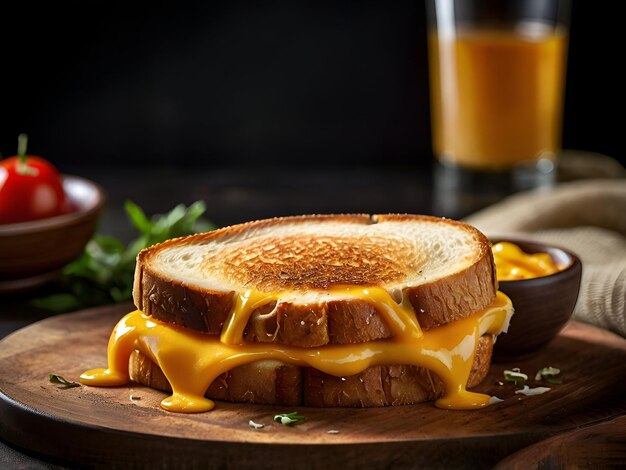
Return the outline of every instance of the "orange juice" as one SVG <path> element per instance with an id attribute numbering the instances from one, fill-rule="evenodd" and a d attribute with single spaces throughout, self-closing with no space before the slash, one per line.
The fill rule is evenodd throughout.
<path id="1" fill-rule="evenodd" d="M 549 29 L 539 23 L 526 23 L 524 28 L 458 30 L 455 35 L 443 36 L 434 31 L 429 34 L 433 139 L 433 150 L 440 159 L 465 167 L 483 169 L 508 169 L 520 163 L 546 158 L 552 159 L 560 147 L 567 36 L 563 30 Z"/>

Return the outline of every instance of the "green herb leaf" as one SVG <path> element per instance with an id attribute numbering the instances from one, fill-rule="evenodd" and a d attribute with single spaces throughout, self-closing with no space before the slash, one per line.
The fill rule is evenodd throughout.
<path id="1" fill-rule="evenodd" d="M 144 212 L 140 207 L 133 202 L 128 199 L 125 203 L 124 208 L 126 212 L 129 219 L 136 228 L 142 233 L 149 233 L 152 227 L 152 223 L 149 221 Z"/>
<path id="2" fill-rule="evenodd" d="M 276 414 L 274 417 L 274 421 L 279 422 L 284 425 L 290 426 L 293 425 L 298 424 L 302 422 L 306 419 L 303 415 L 298 414 L 298 412 L 293 412 L 289 413 Z"/>
<path id="3" fill-rule="evenodd" d="M 207 208 L 202 201 L 198 201 L 189 206 L 178 205 L 166 214 L 148 218 L 142 209 L 131 201 L 127 201 L 124 207 L 130 222 L 139 232 L 139 236 L 126 246 L 116 238 L 97 233 L 87 244 L 81 256 L 63 269 L 62 292 L 33 300 L 33 304 L 38 307 L 60 313 L 87 307 L 120 302 L 131 299 L 135 265 L 137 255 L 142 249 L 172 238 L 180 237 L 203 231 L 208 231 L 216 228 L 213 224 L 201 218 Z"/>
<path id="4" fill-rule="evenodd" d="M 539 381 L 545 379 L 549 381 L 561 373 L 560 369 L 553 367 L 549 366 L 541 369 L 536 373 L 535 377 L 535 381 Z M 550 382 L 553 383 L 561 383 L 559 382 Z"/>
<path id="5" fill-rule="evenodd" d="M 80 387 L 81 385 L 80 383 L 69 381 L 65 379 L 61 376 L 53 374 L 49 374 L 49 382 L 61 385 L 62 386 L 58 388 L 65 388 L 63 389 L 69 388 Z"/>
<path id="6" fill-rule="evenodd" d="M 515 368 L 511 370 L 505 370 L 503 373 L 505 382 L 513 382 L 516 386 L 523 385 L 528 378 L 527 374 L 521 373 L 520 368 Z"/>

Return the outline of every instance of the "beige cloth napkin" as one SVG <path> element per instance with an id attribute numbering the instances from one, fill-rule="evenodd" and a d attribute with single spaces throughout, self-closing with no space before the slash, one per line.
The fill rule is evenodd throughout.
<path id="1" fill-rule="evenodd" d="M 580 295 L 574 313 L 574 318 L 614 331 L 626 337 L 626 179 L 595 179 L 561 184 L 549 191 L 533 191 L 517 194 L 468 217 L 465 221 L 475 226 L 489 236 L 498 237 L 514 236 L 520 238 L 546 242 L 569 249 L 578 255 L 583 264 L 583 271 Z"/>

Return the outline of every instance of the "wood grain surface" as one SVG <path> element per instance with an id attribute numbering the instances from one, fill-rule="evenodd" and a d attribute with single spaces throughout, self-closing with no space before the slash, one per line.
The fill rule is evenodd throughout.
<path id="1" fill-rule="evenodd" d="M 212 412 L 192 415 L 167 413 L 158 406 L 165 394 L 139 385 L 110 388 L 83 387 L 62 390 L 47 380 L 51 372 L 73 381 L 86 369 L 106 365 L 106 346 L 111 329 L 129 306 L 114 306 L 54 317 L 16 332 L 0 342 L 0 437 L 17 446 L 75 464 L 106 467 L 116 465 L 139 467 L 164 466 L 188 467 L 207 466 L 227 468 L 286 466 L 299 464 L 307 468 L 362 467 L 374 468 L 428 466 L 489 466 L 519 450 L 549 437 L 607 421 L 626 413 L 626 340 L 591 326 L 573 322 L 551 343 L 537 355 L 514 362 L 494 363 L 488 377 L 476 390 L 503 398 L 504 402 L 479 411 L 450 411 L 437 409 L 432 404 L 366 409 L 332 409 L 296 408 L 308 418 L 303 424 L 289 428 L 272 421 L 274 413 L 296 411 L 277 406 L 218 403 Z M 549 365 L 561 368 L 563 382 L 544 395 L 527 397 L 516 395 L 513 384 L 497 385 L 505 368 L 519 367 L 532 377 L 538 369 Z M 262 430 L 249 429 L 248 420 L 266 424 Z"/>
<path id="2" fill-rule="evenodd" d="M 506 469 L 519 470 L 531 468 L 617 468 L 626 466 L 626 416 L 621 416 L 609 421 L 563 433 L 530 446 L 513 454 L 497 464 L 496 469 Z"/>

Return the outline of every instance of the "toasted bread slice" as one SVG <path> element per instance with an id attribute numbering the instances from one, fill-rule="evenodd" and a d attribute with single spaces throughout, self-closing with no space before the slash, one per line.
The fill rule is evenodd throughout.
<path id="1" fill-rule="evenodd" d="M 443 384 L 436 374 L 424 368 L 406 365 L 373 366 L 356 375 L 345 377 L 335 377 L 311 368 L 302 368 L 267 360 L 235 368 L 217 378 L 205 393 L 208 398 L 226 401 L 284 405 L 301 405 L 321 407 L 341 406 L 346 407 L 366 407 L 413 404 L 434 400 L 442 396 L 444 391 Z M 135 351 L 131 357 L 129 372 L 133 381 L 170 393 L 171 386 L 159 367 L 145 354 Z M 467 384 L 468 388 L 478 385 L 486 376 L 489 370 L 493 344 L 493 336 L 485 335 L 479 339 L 471 372 Z"/>
<path id="2" fill-rule="evenodd" d="M 205 396 L 218 400 L 264 404 L 298 405 L 302 403 L 302 373 L 300 367 L 285 364 L 272 360 L 263 360 L 235 368 L 219 376 L 208 388 Z M 171 386 L 160 368 L 145 354 L 137 350 L 132 353 L 129 366 L 129 372 L 132 380 L 159 390 L 171 392 Z"/>
<path id="3" fill-rule="evenodd" d="M 355 343 L 390 337 L 391 331 L 375 307 L 361 300 L 318 294 L 336 286 L 347 285 L 377 286 L 387 290 L 398 302 L 408 299 L 423 330 L 462 318 L 487 307 L 494 301 L 497 289 L 495 268 L 489 242 L 482 233 L 470 226 L 459 222 L 431 217 L 407 215 L 318 215 L 264 220 L 228 227 L 208 233 L 171 240 L 144 250 L 138 255 L 133 299 L 140 310 L 160 320 L 217 336 L 234 304 L 235 295 L 250 289 L 266 292 L 281 292 L 282 297 L 276 302 L 259 307 L 252 315 L 246 331 L 246 339 L 252 341 L 268 341 L 304 347 L 313 347 L 331 343 Z"/>

